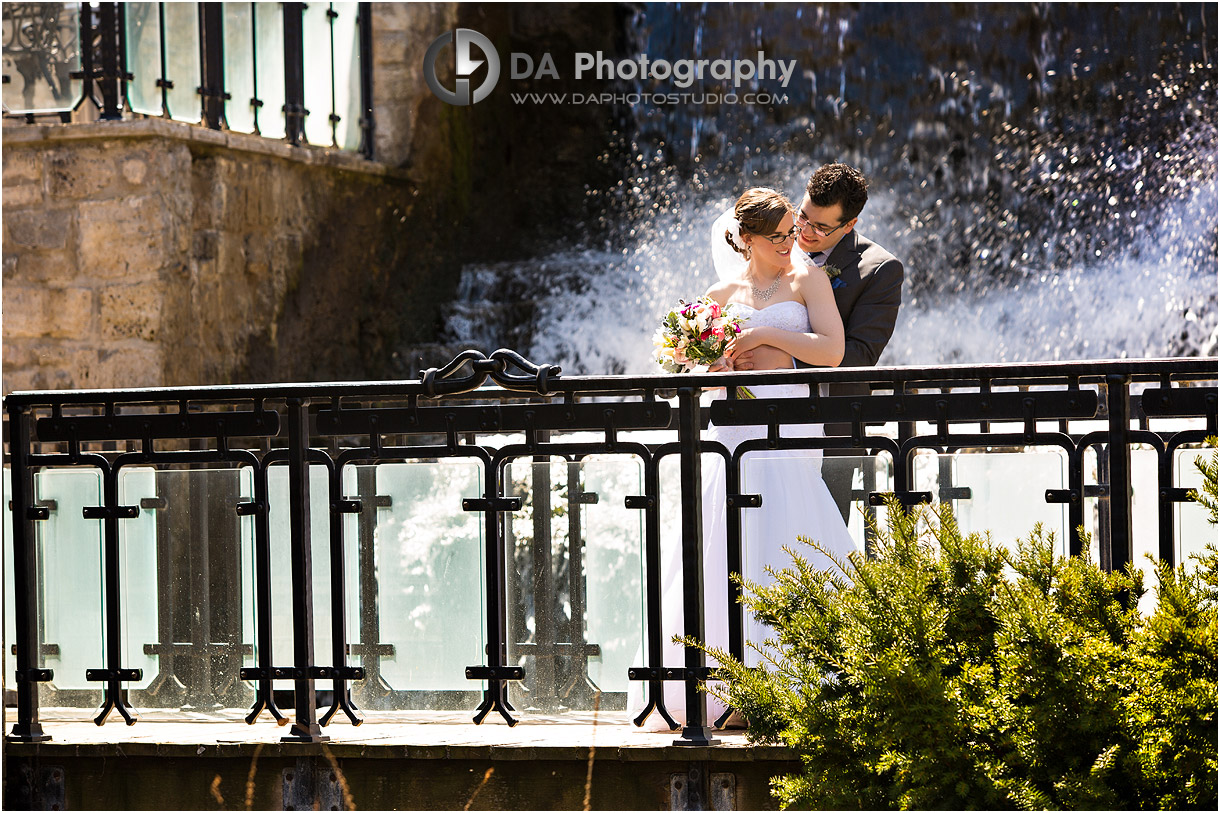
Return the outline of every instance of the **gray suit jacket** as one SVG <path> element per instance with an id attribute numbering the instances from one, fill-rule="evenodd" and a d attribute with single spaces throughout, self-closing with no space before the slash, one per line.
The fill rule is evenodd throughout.
<path id="1" fill-rule="evenodd" d="M 828 256 L 827 265 L 842 269 L 839 278 L 843 284 L 832 282 L 836 303 L 844 324 L 845 352 L 840 367 L 874 366 L 894 331 L 900 303 L 904 271 L 902 263 L 886 250 L 854 230 L 843 237 Z"/>
<path id="2" fill-rule="evenodd" d="M 841 269 L 838 278 L 843 284 L 832 283 L 837 306 L 844 324 L 845 352 L 840 367 L 857 367 L 874 366 L 894 331 L 900 303 L 904 269 L 902 263 L 885 249 L 869 240 L 853 229 L 831 251 L 826 264 Z M 872 389 L 866 384 L 839 383 L 830 385 L 828 389 L 831 396 L 867 395 Z M 826 424 L 826 435 L 842 436 L 851 434 L 850 424 Z M 824 454 L 834 457 L 848 452 L 829 448 Z"/>

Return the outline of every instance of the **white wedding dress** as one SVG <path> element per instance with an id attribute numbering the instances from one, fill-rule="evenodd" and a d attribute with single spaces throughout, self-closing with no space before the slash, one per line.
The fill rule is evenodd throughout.
<path id="1" fill-rule="evenodd" d="M 762 507 L 742 509 L 742 566 L 744 577 L 757 584 L 773 582 L 765 568 L 782 569 L 792 564 L 783 546 L 791 547 L 815 567 L 825 569 L 835 567 L 825 555 L 797 541 L 798 535 L 817 541 L 844 560 L 850 551 L 860 549 L 848 532 L 821 475 L 822 450 L 753 450 L 742 457 L 740 485 L 741 494 L 762 494 Z M 703 515 L 705 626 L 706 642 L 713 646 L 728 650 L 728 583 L 725 472 L 722 456 L 703 454 Z M 674 635 L 683 633 L 683 594 L 680 539 L 662 539 L 662 622 L 664 666 L 684 666 L 684 647 L 671 641 Z M 800 333 L 811 330 L 805 304 L 787 300 L 759 309 L 736 305 L 749 319 L 749 326 L 771 326 Z M 731 454 L 745 440 L 767 438 L 767 426 L 712 426 L 703 434 L 703 440 L 723 443 Z M 761 646 L 771 630 L 740 607 L 732 608 L 744 613 L 745 662 L 753 667 L 762 660 L 748 644 L 752 641 Z M 686 719 L 684 684 L 680 681 L 665 681 L 665 707 L 680 724 Z M 808 384 L 751 386 L 757 398 L 809 398 Z M 647 682 L 631 681 L 627 707 L 633 717 L 644 707 Z M 821 424 L 780 426 L 780 437 L 823 437 Z M 724 712 L 724 705 L 708 694 L 705 724 L 710 725 Z M 649 730 L 668 730 L 662 716 L 653 712 L 643 726 Z M 724 390 L 717 390 L 715 399 L 724 399 Z M 643 648 L 634 662 L 643 663 Z"/>

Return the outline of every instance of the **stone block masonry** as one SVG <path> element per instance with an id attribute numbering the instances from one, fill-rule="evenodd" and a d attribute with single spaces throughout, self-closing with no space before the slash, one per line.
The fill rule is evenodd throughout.
<path id="1" fill-rule="evenodd" d="M 5 126 L 3 149 L 3 391 L 31 389 L 195 385 L 261 380 L 354 379 L 384 375 L 390 351 L 402 333 L 393 304 L 428 286 L 438 253 L 427 253 L 427 239 L 404 243 L 404 234 L 436 232 L 419 224 L 431 214 L 420 209 L 404 172 L 342 152 L 288 147 L 283 143 L 152 119 L 75 125 Z"/>

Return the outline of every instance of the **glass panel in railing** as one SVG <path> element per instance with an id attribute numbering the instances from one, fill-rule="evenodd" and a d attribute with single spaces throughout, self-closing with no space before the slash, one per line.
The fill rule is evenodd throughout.
<path id="1" fill-rule="evenodd" d="M 163 112 L 162 90 L 157 83 L 162 77 L 162 45 L 160 15 L 161 3 L 133 2 L 125 4 L 124 12 L 127 68 L 134 78 L 126 85 L 131 108 L 134 112 L 159 117 Z"/>
<path id="2" fill-rule="evenodd" d="M 1067 506 L 1061 503 L 1046 503 L 1047 489 L 1061 490 L 1067 488 L 1067 453 L 1056 447 L 1029 447 L 1022 450 L 997 450 L 969 449 L 947 454 L 921 448 L 916 454 L 914 461 L 914 491 L 931 491 L 933 503 L 947 502 L 951 504 L 960 529 L 964 534 L 990 531 L 995 542 L 1015 550 L 1017 541 L 1028 537 L 1036 523 L 1041 523 L 1045 533 L 1054 533 L 1058 551 L 1066 556 L 1069 550 Z"/>
<path id="3" fill-rule="evenodd" d="M 255 59 L 255 89 L 257 98 L 264 104 L 257 110 L 258 132 L 267 138 L 282 138 L 286 135 L 284 110 L 285 100 L 285 63 L 283 33 L 282 3 L 254 3 Z"/>
<path id="4" fill-rule="evenodd" d="M 1145 445 L 1132 445 L 1131 450 L 1132 501 L 1132 533 L 1133 563 L 1145 572 L 1146 585 L 1151 586 L 1153 582 L 1152 570 L 1146 557 L 1159 558 L 1159 485 L 1158 474 L 1159 456 L 1155 449 Z"/>
<path id="5" fill-rule="evenodd" d="M 3 44 L 3 103 L 5 111 L 14 113 L 68 111 L 74 109 L 83 97 L 83 81 L 71 77 L 81 66 L 79 31 L 80 3 L 4 3 L 2 28 Z"/>
<path id="6" fill-rule="evenodd" d="M 483 497 L 482 465 L 470 458 L 350 466 L 345 472 L 345 494 L 360 499 L 366 508 L 345 529 L 353 595 L 362 599 L 352 604 L 357 656 L 349 661 L 366 669 L 366 680 L 353 685 L 355 700 L 360 707 L 470 711 L 482 700 L 482 683 L 465 679 L 465 667 L 486 664 L 485 639 L 486 599 L 484 589 L 485 547 L 482 512 L 463 511 L 462 500 Z"/>
<path id="7" fill-rule="evenodd" d="M 160 585 L 158 579 L 157 521 L 155 509 L 150 501 L 157 498 L 156 475 L 154 468 L 121 468 L 118 474 L 118 499 L 120 505 L 140 508 L 136 518 L 120 520 L 118 524 L 119 536 L 122 667 L 142 669 L 142 680 L 123 683 L 126 690 L 146 689 L 158 674 L 158 652 L 147 648 L 157 642 Z"/>
<path id="8" fill-rule="evenodd" d="M 1177 504 L 1176 509 L 1175 563 L 1193 565 L 1189 560 L 1190 556 L 1203 553 L 1206 542 L 1216 543 L 1216 528 L 1210 524 L 1208 511 L 1199 503 L 1194 500 Z M 1195 464 L 1196 458 L 1211 459 L 1212 450 L 1201 448 L 1181 448 L 1174 452 L 1175 487 L 1202 491 L 1203 477 Z"/>
<path id="9" fill-rule="evenodd" d="M 305 120 L 305 135 L 310 144 L 325 147 L 332 146 L 333 138 L 332 125 L 329 117 L 333 110 L 331 31 L 328 15 L 330 3 L 310 3 L 305 6 L 302 16 L 304 67 L 304 106 L 309 112 Z"/>
<path id="10" fill-rule="evenodd" d="M 670 641 L 674 634 L 683 634 L 684 628 L 682 585 L 682 501 L 680 459 L 679 454 L 669 454 L 658 461 L 660 533 L 660 553 L 662 596 L 662 639 L 665 645 L 664 666 L 682 666 L 682 648 Z M 719 454 L 706 453 L 701 456 L 701 467 L 704 489 L 702 496 L 705 515 L 711 515 L 724 506 L 723 460 Z M 723 581 L 725 577 L 723 559 L 718 572 L 721 585 L 716 588 L 718 595 L 725 595 Z M 642 650 L 633 665 L 645 665 L 647 661 Z M 710 589 L 709 571 L 705 560 L 705 592 Z M 709 491 L 709 479 L 720 483 Z"/>
<path id="11" fill-rule="evenodd" d="M 581 543 L 568 548 L 569 615 L 572 619 L 569 636 L 574 644 L 584 643 L 591 647 L 585 663 L 586 675 L 577 672 L 581 665 L 577 658 L 570 661 L 573 672 L 565 703 L 568 707 L 588 707 L 591 691 L 601 689 L 600 710 L 625 709 L 629 686 L 628 669 L 641 663 L 633 662 L 644 640 L 646 609 L 644 593 L 644 511 L 625 508 L 624 498 L 644 494 L 642 462 L 636 457 L 621 455 L 595 455 L 567 465 L 569 480 L 561 494 L 565 499 L 564 507 L 568 512 L 569 538 L 579 539 Z M 583 591 L 583 614 L 576 610 Z"/>
<path id="12" fill-rule="evenodd" d="M 868 502 L 869 494 L 893 491 L 893 471 L 892 460 L 888 454 L 872 455 L 859 455 L 851 451 L 846 455 L 832 454 L 829 449 L 825 454 L 821 466 L 822 477 L 841 513 L 846 509 L 845 521 L 850 535 L 857 545 L 866 550 L 874 532 L 873 527 L 885 529 L 885 508 L 870 506 Z"/>
<path id="13" fill-rule="evenodd" d="M 273 658 L 276 666 L 294 663 L 294 641 L 293 591 L 290 516 L 289 472 L 287 464 L 277 464 L 268 467 L 269 521 L 269 537 L 271 557 L 271 601 Z M 314 666 L 331 662 L 330 514 L 329 475 L 324 465 L 310 465 L 310 520 L 313 606 Z M 292 689 L 294 684 L 289 680 L 275 681 L 276 689 Z"/>
<path id="14" fill-rule="evenodd" d="M 253 520 L 236 515 L 236 504 L 252 496 L 250 469 L 155 470 L 135 467 L 119 471 L 120 504 L 140 506 L 139 517 L 120 522 L 120 541 L 124 554 L 124 665 L 144 667 L 143 691 L 132 696 L 136 707 L 184 708 L 243 707 L 254 698 L 248 686 L 239 680 L 239 671 L 252 647 L 244 624 L 246 594 L 235 588 L 247 580 L 243 528 Z"/>
<path id="15" fill-rule="evenodd" d="M 3 522 L 3 539 L 4 635 L 2 653 L 4 664 L 4 688 L 15 689 L 15 658 L 10 651 L 16 639 L 14 587 L 13 536 L 11 496 L 11 473 L 9 467 L 4 467 L 0 507 L 4 509 Z"/>
<path id="16" fill-rule="evenodd" d="M 505 494 L 523 499 L 522 509 L 511 513 L 506 524 L 506 582 L 508 662 L 524 667 L 525 679 L 510 686 L 510 702 L 525 713 L 554 713 L 569 705 L 568 688 L 585 677 L 588 657 L 578 641 L 573 641 L 568 569 L 570 536 L 567 461 L 558 457 L 513 459 L 505 470 Z"/>
<path id="17" fill-rule="evenodd" d="M 198 2 L 167 2 L 162 5 L 165 24 L 164 32 L 167 79 L 174 84 L 167 92 L 167 104 L 171 118 L 184 122 L 197 123 L 201 121 L 201 99 L 198 90 L 202 84 Z"/>
<path id="18" fill-rule="evenodd" d="M 35 472 L 35 503 L 49 507 L 49 519 L 35 523 L 40 584 L 40 636 L 42 643 L 42 665 L 54 670 L 54 680 L 40 688 L 40 703 L 49 707 L 93 708 L 99 705 L 102 698 L 101 683 L 85 681 L 86 670 L 105 667 L 103 613 L 102 520 L 82 518 L 82 508 L 102 505 L 101 473 L 95 469 L 48 468 Z"/>
<path id="19" fill-rule="evenodd" d="M 848 555 L 854 550 L 864 551 L 864 538 L 852 538 L 843 517 L 843 508 L 836 504 L 822 477 L 823 453 L 818 450 L 782 450 L 747 452 L 741 460 L 741 494 L 760 495 L 762 505 L 741 510 L 742 574 L 751 583 L 770 584 L 775 580 L 768 571 L 793 567 L 793 552 L 817 568 L 841 574 Z M 762 657 L 747 644 L 762 646 L 764 640 L 773 635 L 773 631 L 747 613 L 743 623 L 747 647 L 745 658 L 748 665 L 759 665 Z M 709 629 L 728 623 L 709 618 Z M 722 538 L 724 531 L 716 530 L 714 539 Z"/>
<path id="20" fill-rule="evenodd" d="M 229 129 L 237 132 L 250 133 L 255 132 L 255 119 L 252 101 L 255 97 L 254 54 L 254 9 L 252 3 L 223 3 L 224 87 L 229 97 L 224 103 L 225 119 Z"/>
<path id="21" fill-rule="evenodd" d="M 359 149 L 361 137 L 360 119 L 362 115 L 360 88 L 360 60 L 358 14 L 358 3 L 344 2 L 331 4 L 337 14 L 332 23 L 334 60 L 334 105 L 336 114 L 340 117 L 335 126 L 336 143 L 343 149 L 354 150 Z"/>

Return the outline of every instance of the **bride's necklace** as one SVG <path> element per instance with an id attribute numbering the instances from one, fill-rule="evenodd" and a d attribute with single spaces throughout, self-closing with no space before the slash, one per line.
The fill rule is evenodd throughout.
<path id="1" fill-rule="evenodd" d="M 765 302 L 770 300 L 778 290 L 782 275 L 782 270 L 776 276 L 772 283 L 765 289 L 760 289 L 751 281 L 752 296 Z"/>

